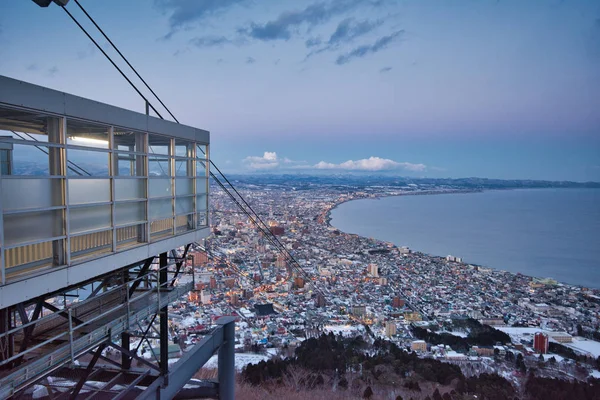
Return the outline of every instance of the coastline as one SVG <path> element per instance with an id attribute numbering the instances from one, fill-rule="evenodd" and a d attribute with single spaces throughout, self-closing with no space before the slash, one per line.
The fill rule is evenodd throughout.
<path id="1" fill-rule="evenodd" d="M 453 190 L 436 190 L 416 192 L 409 192 L 394 194 L 385 194 L 369 196 L 360 196 L 349 198 L 339 199 L 331 204 L 333 205 L 327 210 L 324 221 L 326 227 L 335 229 L 345 235 L 355 235 L 365 239 L 370 239 L 364 236 L 346 232 L 336 227 L 331 223 L 332 219 L 331 215 L 332 211 L 342 204 L 355 200 L 372 199 L 376 200 L 387 197 L 397 197 L 411 195 L 431 195 L 450 194 L 473 193 L 479 193 L 494 190 L 514 190 L 512 189 L 492 189 L 488 190 L 480 189 L 457 189 Z M 587 287 L 582 285 L 569 283 L 556 280 L 551 277 L 544 277 L 529 275 L 483 265 L 472 263 L 462 263 L 465 265 L 470 265 L 492 270 L 496 273 L 503 273 L 530 278 L 532 282 L 547 280 L 554 280 L 557 284 L 582 289 L 587 289 L 600 294 L 600 288 L 594 287 Z M 445 259 L 444 255 L 436 255 L 416 250 L 410 251 L 427 257 L 439 259 Z M 399 248 L 398 244 L 386 241 L 376 238 L 372 238 L 381 243 L 394 248 Z"/>

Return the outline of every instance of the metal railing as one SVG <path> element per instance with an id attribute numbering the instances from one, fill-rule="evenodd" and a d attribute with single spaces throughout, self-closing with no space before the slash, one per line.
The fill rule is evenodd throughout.
<path id="1" fill-rule="evenodd" d="M 69 362 L 74 362 L 76 357 L 92 349 L 110 338 L 115 337 L 128 330 L 132 324 L 141 323 L 150 316 L 158 312 L 161 307 L 174 301 L 194 288 L 194 280 L 193 271 L 191 281 L 171 288 L 170 285 L 177 277 L 170 277 L 167 281 L 131 298 L 129 296 L 130 285 L 139 280 L 154 279 L 158 283 L 158 275 L 161 270 L 171 268 L 172 264 L 156 269 L 123 284 L 104 292 L 101 296 L 93 297 L 82 302 L 73 304 L 69 307 L 58 312 L 21 325 L 1 334 L 0 340 L 8 338 L 31 326 L 41 326 L 50 324 L 58 318 L 65 320 L 58 313 L 67 313 L 67 318 L 69 329 L 53 336 L 1 362 L 0 366 L 7 365 L 44 347 L 59 342 L 58 347 L 28 362 L 0 380 L 0 400 L 11 396 L 19 390 Z M 94 305 L 100 301 L 100 306 L 94 310 L 98 314 L 74 327 L 73 319 L 81 315 L 77 311 Z M 121 302 L 111 307 L 115 299 L 113 294 L 125 289 L 126 303 Z M 87 332 L 92 324 L 102 322 L 102 326 Z M 102 311 L 102 303 L 103 299 L 107 299 L 109 308 Z M 121 313 L 108 321 L 101 321 L 114 313 Z M 129 310 L 141 308 L 132 314 Z M 116 298 L 124 299 L 122 295 Z"/>

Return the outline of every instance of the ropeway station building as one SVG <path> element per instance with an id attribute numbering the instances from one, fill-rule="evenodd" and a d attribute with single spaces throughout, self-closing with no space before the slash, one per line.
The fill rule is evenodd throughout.
<path id="1" fill-rule="evenodd" d="M 233 397 L 233 318 L 222 318 L 211 334 L 169 368 L 168 361 L 168 304 L 194 288 L 193 268 L 186 263 L 189 247 L 209 234 L 208 218 L 209 132 L 5 77 L 0 76 L 0 398 L 166 398 Z M 219 382 L 203 382 L 180 389 L 216 350 L 219 354 Z M 160 350 L 153 360 L 141 358 L 137 351 L 147 335 L 159 333 Z M 76 302 L 69 301 L 70 294 L 77 290 L 87 294 Z M 106 356 L 108 348 L 119 354 L 118 358 Z M 67 382 L 59 387 L 56 381 Z"/>

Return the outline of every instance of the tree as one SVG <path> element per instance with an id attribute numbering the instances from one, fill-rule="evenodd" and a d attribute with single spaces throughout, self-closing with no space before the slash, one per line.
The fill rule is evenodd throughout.
<path id="1" fill-rule="evenodd" d="M 583 328 L 581 324 L 577 324 L 577 335 L 579 336 L 583 336 Z"/>
<path id="2" fill-rule="evenodd" d="M 344 377 L 342 377 L 339 381 L 337 385 L 343 389 L 347 389 L 348 385 L 348 382 L 346 378 Z"/>
<path id="3" fill-rule="evenodd" d="M 441 395 L 439 391 L 440 390 L 436 388 L 433 394 L 433 400 L 443 400 Z"/>
<path id="4" fill-rule="evenodd" d="M 402 396 L 401 395 L 397 395 L 395 399 L 396 400 L 403 400 Z"/>
<path id="5" fill-rule="evenodd" d="M 363 393 L 363 398 L 368 399 L 369 399 L 373 396 L 373 392 L 370 386 L 367 386 Z"/>

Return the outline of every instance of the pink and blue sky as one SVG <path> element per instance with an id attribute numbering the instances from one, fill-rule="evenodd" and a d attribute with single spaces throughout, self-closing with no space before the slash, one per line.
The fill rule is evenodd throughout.
<path id="1" fill-rule="evenodd" d="M 351 172 L 392 173 L 404 176 L 517 178 L 588 181 L 600 181 L 600 3 L 596 0 L 225 0 L 79 0 L 184 124 L 211 130 L 212 158 L 225 172 L 269 172 L 278 173 Z M 0 74 L 142 112 L 145 104 L 59 7 L 41 8 L 31 1 L 3 1 L 0 7 Z M 109 46 L 72 1 L 66 7 L 87 27 L 112 56 Z"/>

